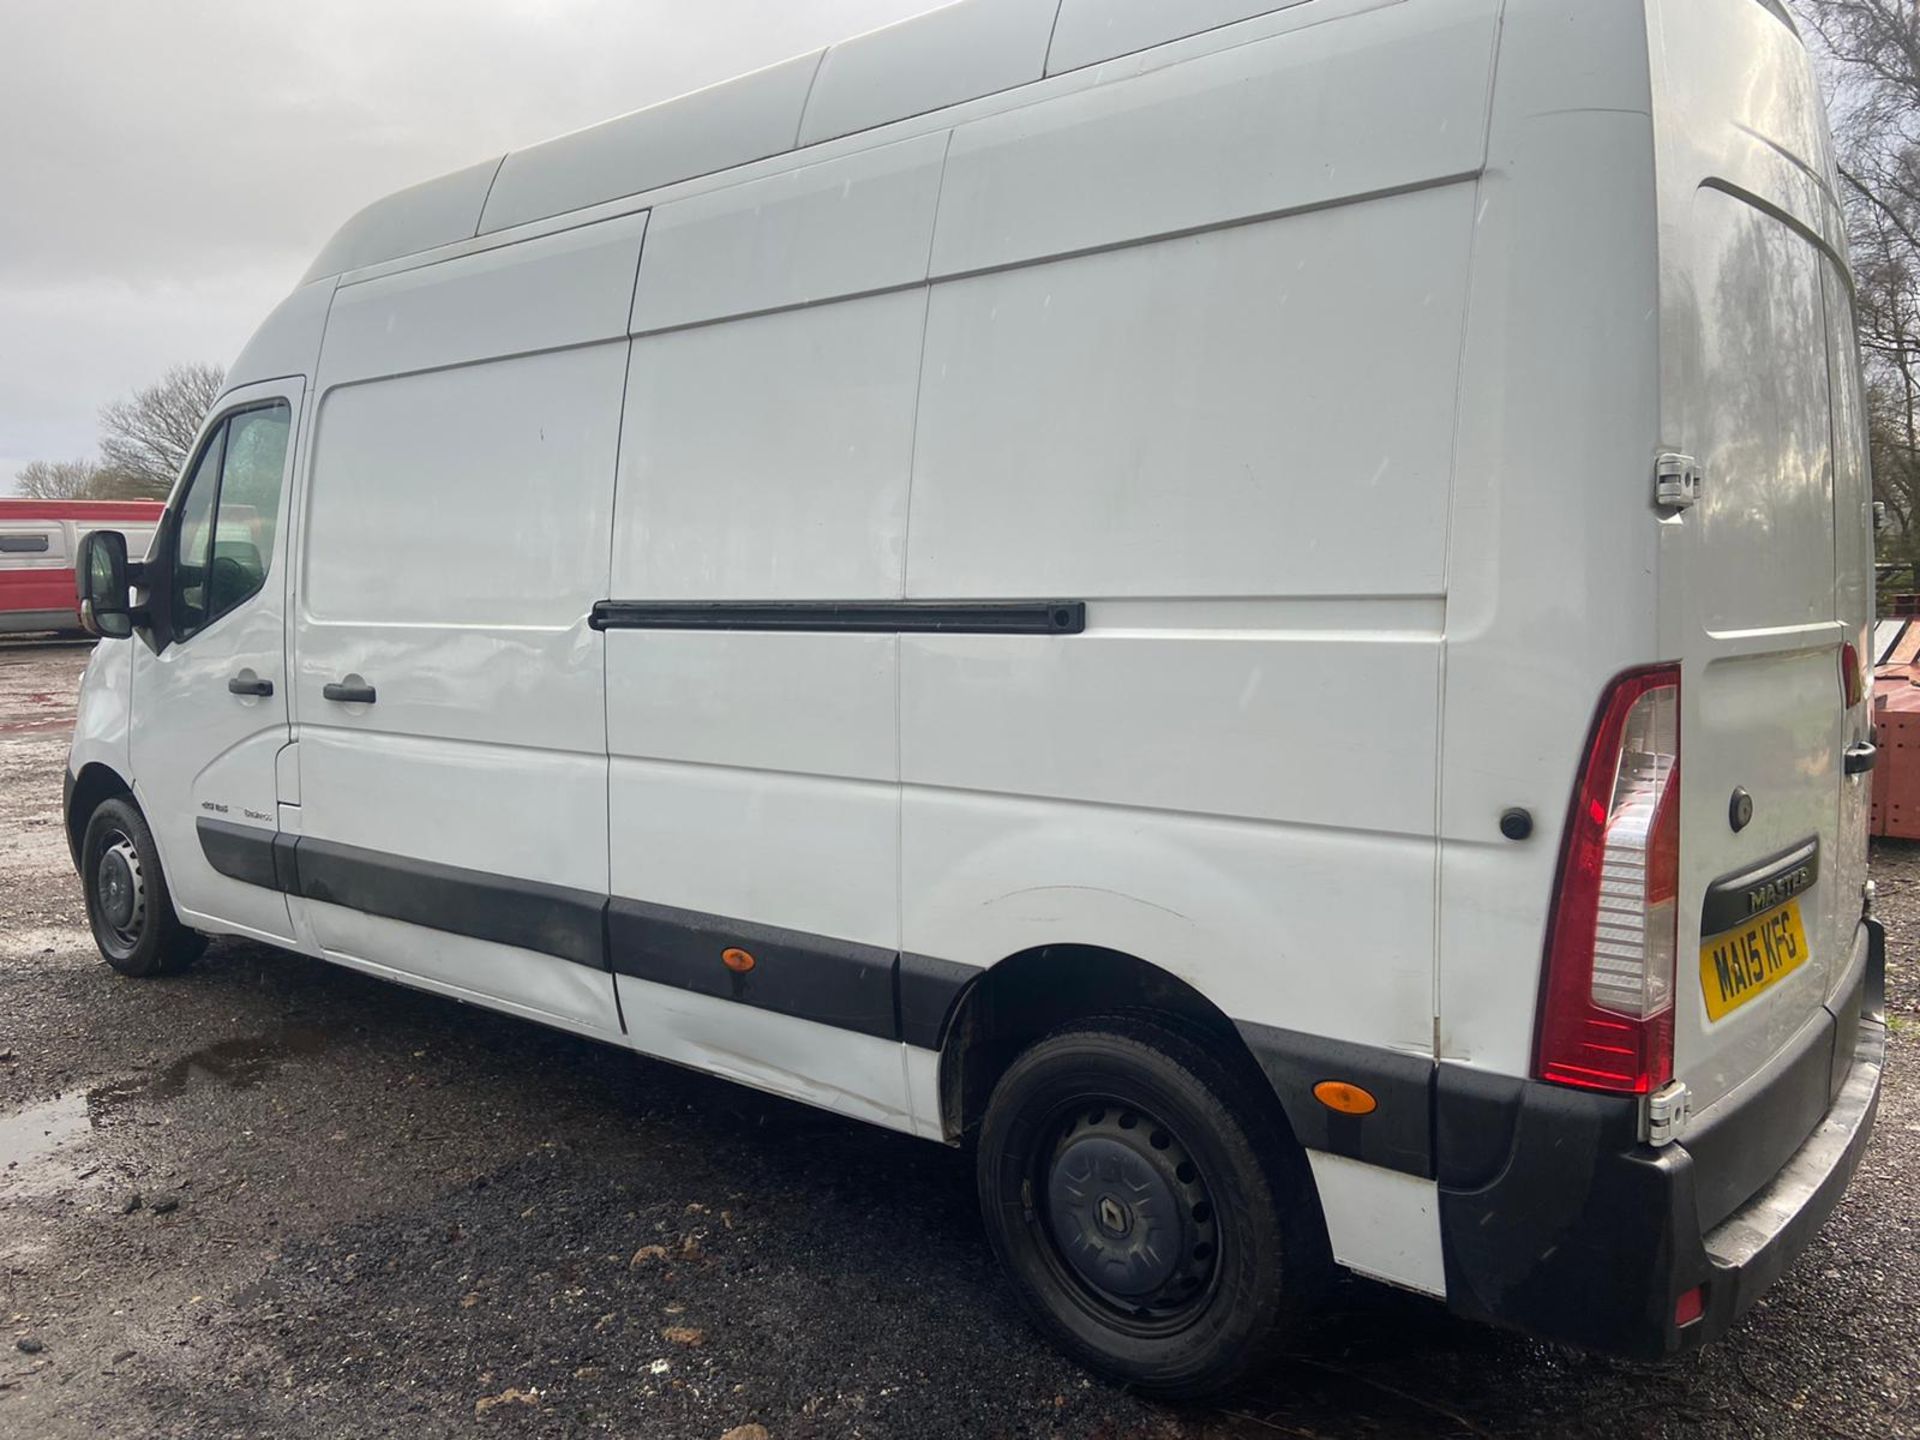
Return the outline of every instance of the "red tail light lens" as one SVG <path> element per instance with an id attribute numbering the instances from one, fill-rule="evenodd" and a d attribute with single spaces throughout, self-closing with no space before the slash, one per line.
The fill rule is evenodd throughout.
<path id="1" fill-rule="evenodd" d="M 1866 677 L 1859 650 L 1850 642 L 1843 645 L 1841 655 L 1841 679 L 1845 708 L 1850 710 L 1861 704 L 1866 694 Z"/>
<path id="2" fill-rule="evenodd" d="M 1578 781 L 1563 848 L 1546 958 L 1535 1066 L 1537 1078 L 1571 1086 L 1633 1094 L 1650 1094 L 1672 1078 L 1672 1023 L 1679 876 L 1680 674 L 1676 665 L 1628 673 L 1612 683 L 1602 703 Z"/>

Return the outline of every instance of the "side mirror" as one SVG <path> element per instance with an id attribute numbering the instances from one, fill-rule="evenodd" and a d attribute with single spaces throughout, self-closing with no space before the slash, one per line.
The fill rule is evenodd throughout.
<path id="1" fill-rule="evenodd" d="M 132 634 L 133 624 L 129 591 L 129 569 L 125 536 L 116 531 L 93 531 L 82 538 L 76 558 L 76 576 L 81 624 L 91 634 L 105 638 L 126 638 Z"/>

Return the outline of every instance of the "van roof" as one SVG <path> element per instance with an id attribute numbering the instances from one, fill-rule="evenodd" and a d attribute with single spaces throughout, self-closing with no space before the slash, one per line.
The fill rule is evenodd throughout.
<path id="1" fill-rule="evenodd" d="M 1286 7 L 1295 0 L 1186 0 L 1172 19 L 1164 0 L 954 0 L 929 12 L 750 73 L 403 189 L 361 210 L 333 236 L 303 278 L 310 281 L 659 188 L 985 96 L 1119 54 Z"/>

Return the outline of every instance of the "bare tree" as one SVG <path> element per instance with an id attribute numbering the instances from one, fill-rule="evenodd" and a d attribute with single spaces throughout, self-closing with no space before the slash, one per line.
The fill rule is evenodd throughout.
<path id="1" fill-rule="evenodd" d="M 1857 287 L 1857 320 L 1868 386 L 1871 444 L 1876 499 L 1885 502 L 1895 522 L 1881 543 L 1881 560 L 1909 566 L 1920 560 L 1920 5 L 1914 0 L 1795 0 L 1795 5 L 1825 61 L 1833 96 L 1837 152 Z"/>
<path id="2" fill-rule="evenodd" d="M 69 461 L 34 461 L 17 472 L 15 479 L 18 493 L 27 498 L 46 500 L 62 500 L 99 498 L 94 492 L 100 469 L 98 462 L 88 459 Z"/>
<path id="3" fill-rule="evenodd" d="M 159 381 L 137 391 L 130 397 L 103 407 L 100 417 L 102 429 L 101 451 L 105 468 L 117 474 L 140 497 L 164 498 L 188 458 L 196 433 L 224 386 L 224 372 L 218 365 L 190 364 L 171 367 Z"/>

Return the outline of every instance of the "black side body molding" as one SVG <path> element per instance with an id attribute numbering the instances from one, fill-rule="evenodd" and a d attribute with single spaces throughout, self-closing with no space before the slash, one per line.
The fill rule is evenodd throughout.
<path id="1" fill-rule="evenodd" d="M 828 1026 L 937 1050 L 961 992 L 981 972 L 974 967 L 757 923 L 408 858 L 334 842 L 201 817 L 196 824 L 202 851 L 215 871 L 240 882 L 438 930 L 544 954 L 592 968 L 762 1008 Z M 751 969 L 731 970 L 721 958 L 731 948 L 753 956 Z"/>
<path id="2" fill-rule="evenodd" d="M 1274 1089 L 1299 1142 L 1305 1147 L 1352 1158 L 1425 1179 L 1433 1176 L 1431 1099 L 1435 1066 L 1430 1058 L 1408 1055 L 1378 1047 L 1338 1041 L 1248 1022 L 1235 1023 Z M 1331 1111 L 1314 1096 L 1314 1087 L 1323 1081 L 1343 1081 L 1367 1089 L 1378 1101 L 1375 1111 L 1362 1117 Z"/>
<path id="3" fill-rule="evenodd" d="M 595 968 L 605 968 L 601 916 L 606 902 L 601 894 L 385 854 L 311 837 L 296 837 L 294 866 L 299 894 L 309 899 L 552 956 Z"/>
<path id="4" fill-rule="evenodd" d="M 588 622 L 596 630 L 635 629 L 693 629 L 735 631 L 841 631 L 845 632 L 1061 635 L 1080 634 L 1086 629 L 1085 602 L 1067 600 L 946 602 L 916 601 L 748 602 L 724 601 L 605 601 L 594 604 Z"/>
<path id="5" fill-rule="evenodd" d="M 890 1040 L 897 1039 L 894 987 L 896 951 L 686 910 L 615 897 L 607 912 L 611 968 L 615 973 L 782 1013 L 793 1017 Z M 742 949 L 752 957 L 752 969 L 734 971 L 719 960 L 723 950 Z"/>

